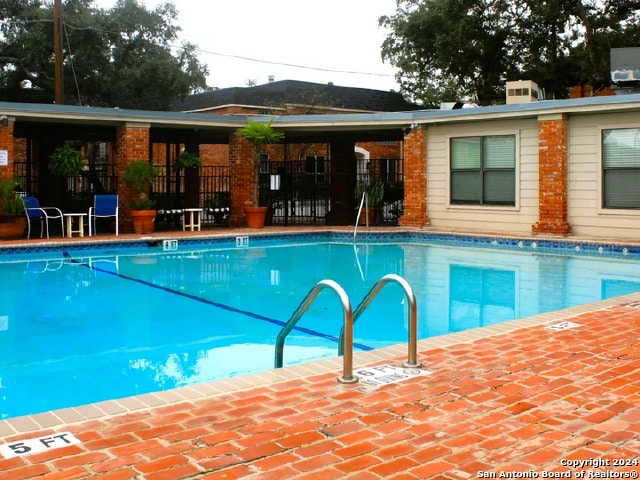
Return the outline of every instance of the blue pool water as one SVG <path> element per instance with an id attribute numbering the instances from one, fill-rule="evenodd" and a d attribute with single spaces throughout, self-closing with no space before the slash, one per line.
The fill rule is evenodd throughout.
<path id="1" fill-rule="evenodd" d="M 302 235 L 292 239 L 251 237 L 248 246 L 236 247 L 235 239 L 211 242 L 183 241 L 178 245 L 116 244 L 97 249 L 93 246 L 52 247 L 48 251 L 19 253 L 0 250 L 0 419 L 176 387 L 273 368 L 275 337 L 311 287 L 321 279 L 332 279 L 342 285 L 355 307 L 378 279 L 389 272 L 401 275 L 412 285 L 418 302 L 418 337 L 425 338 L 529 316 L 640 290 L 640 254 L 631 248 L 507 240 L 414 236 L 370 237 L 354 246 L 347 236 L 331 235 L 316 237 Z M 324 290 L 286 340 L 283 364 L 288 365 L 336 355 L 343 314 L 336 294 Z M 354 339 L 356 349 L 365 350 L 407 341 L 407 308 L 402 289 L 389 283 L 355 324 Z"/>

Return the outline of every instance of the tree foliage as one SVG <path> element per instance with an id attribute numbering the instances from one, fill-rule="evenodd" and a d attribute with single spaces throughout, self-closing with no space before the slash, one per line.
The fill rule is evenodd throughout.
<path id="1" fill-rule="evenodd" d="M 379 23 L 389 31 L 382 47 L 382 57 L 398 68 L 397 78 L 403 91 L 426 105 L 435 105 L 443 101 L 472 100 L 480 104 L 496 103 L 504 99 L 504 81 L 531 78 L 552 97 L 566 97 L 569 86 L 586 83 L 598 88 L 609 83 L 609 49 L 617 47 L 638 46 L 640 2 L 635 0 L 398 0 L 395 15 L 381 17 Z"/>
<path id="2" fill-rule="evenodd" d="M 206 88 L 207 67 L 197 60 L 195 46 L 187 42 L 176 48 L 180 27 L 176 24 L 177 10 L 172 3 L 161 4 L 149 12 L 136 0 L 118 0 L 114 7 L 107 10 L 95 8 L 92 0 L 65 0 L 62 7 L 64 88 L 65 103 L 98 106 L 160 110 L 167 110 L 173 100 Z M 51 100 L 55 86 L 53 44 L 53 2 L 41 0 L 4 0 L 0 5 L 0 86 L 5 87 L 5 99 L 25 101 L 25 84 L 31 86 L 30 93 L 39 92 L 38 100 Z"/>

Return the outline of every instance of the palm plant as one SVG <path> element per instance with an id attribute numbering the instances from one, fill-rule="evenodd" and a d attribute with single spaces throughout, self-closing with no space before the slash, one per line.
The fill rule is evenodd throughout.
<path id="1" fill-rule="evenodd" d="M 255 176 L 253 198 L 254 205 L 259 204 L 259 194 L 258 190 L 260 170 L 260 163 L 259 161 L 264 145 L 279 143 L 285 135 L 281 132 L 276 130 L 272 127 L 273 119 L 267 123 L 256 122 L 249 120 L 246 126 L 240 128 L 235 132 L 253 146 L 254 152 Z"/>

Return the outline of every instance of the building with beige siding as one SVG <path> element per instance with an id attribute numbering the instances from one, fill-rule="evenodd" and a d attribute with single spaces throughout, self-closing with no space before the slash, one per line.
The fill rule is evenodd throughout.
<path id="1" fill-rule="evenodd" d="M 412 178 L 405 177 L 405 190 L 411 190 L 411 183 L 425 183 L 422 199 L 405 195 L 405 213 L 420 203 L 426 205 L 419 215 L 415 210 L 406 225 L 429 225 L 436 228 L 477 231 L 489 231 L 512 234 L 574 234 L 604 238 L 634 239 L 640 230 L 640 95 L 633 94 L 538 102 L 448 111 L 415 112 L 410 121 L 420 129 L 411 135 L 421 135 L 424 146 L 418 157 L 405 153 L 405 171 L 420 165 Z M 495 142 L 506 143 L 507 151 L 500 151 Z M 472 143 L 474 148 L 460 149 L 463 143 Z"/>

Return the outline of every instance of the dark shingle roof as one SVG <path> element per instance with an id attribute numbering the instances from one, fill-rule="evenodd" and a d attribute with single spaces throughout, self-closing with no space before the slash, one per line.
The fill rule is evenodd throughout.
<path id="1" fill-rule="evenodd" d="M 322 84 L 291 80 L 285 80 L 252 87 L 235 87 L 210 91 L 192 95 L 181 101 L 174 102 L 172 111 L 196 111 L 226 105 L 243 105 L 273 107 L 283 107 L 285 103 L 312 105 L 318 107 L 325 106 L 362 111 L 391 112 L 418 110 L 420 106 L 407 102 L 400 93 L 360 88 L 335 86 L 331 84 Z"/>

